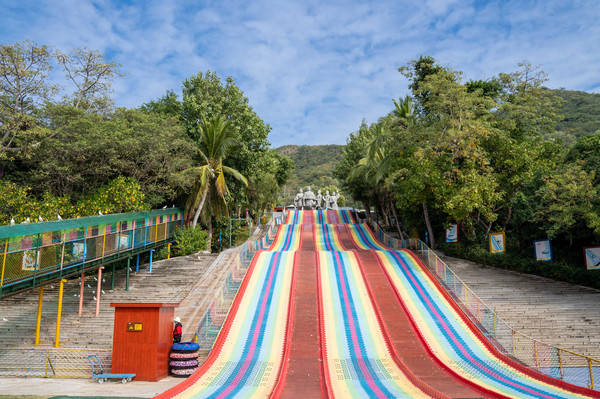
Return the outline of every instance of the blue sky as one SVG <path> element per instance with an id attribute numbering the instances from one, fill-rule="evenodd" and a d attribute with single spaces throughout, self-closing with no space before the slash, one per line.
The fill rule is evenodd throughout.
<path id="1" fill-rule="evenodd" d="M 255 110 L 273 129 L 269 138 L 274 145 L 344 143 L 348 134 L 358 128 L 362 119 L 372 122 L 392 109 L 392 99 L 408 94 L 407 82 L 396 69 L 422 54 L 434 56 L 440 63 L 462 71 L 465 79 L 483 79 L 514 70 L 519 61 L 526 60 L 541 66 L 549 75 L 549 87 L 600 92 L 600 1 L 455 1 L 451 0 L 391 1 L 215 1 L 90 1 L 86 0 L 18 1 L 0 0 L 0 43 L 8 43 L 28 39 L 64 50 L 84 46 L 101 51 L 120 64 L 125 75 L 113 84 L 116 105 L 134 107 L 162 95 L 170 88 L 179 94 L 182 80 L 199 71 L 214 70 L 223 78 L 231 75 L 248 97 Z"/>

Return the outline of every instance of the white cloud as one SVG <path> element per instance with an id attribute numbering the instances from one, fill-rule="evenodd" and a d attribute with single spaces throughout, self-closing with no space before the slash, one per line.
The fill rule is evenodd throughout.
<path id="1" fill-rule="evenodd" d="M 397 71 L 397 67 L 423 54 L 433 55 L 441 63 L 463 71 L 466 79 L 479 79 L 514 70 L 517 62 L 526 59 L 543 66 L 550 76 L 549 86 L 599 91 L 600 31 L 600 8 L 595 1 L 581 1 L 571 6 L 557 0 L 544 2 L 516 1 L 482 3 L 441 0 L 428 0 L 423 3 L 388 1 L 365 4 L 361 2 L 320 2 L 267 1 L 227 3 L 184 1 L 153 1 L 124 4 L 116 1 L 66 0 L 16 7 L 0 1 L 0 6 L 7 11 L 0 18 L 1 41 L 16 41 L 28 38 L 63 49 L 85 46 L 103 51 L 122 65 L 126 76 L 114 83 L 115 99 L 118 105 L 136 106 L 162 95 L 168 88 L 179 92 L 181 83 L 188 76 L 209 69 L 217 71 L 221 77 L 233 76 L 261 117 L 272 126 L 271 141 L 276 145 L 291 143 L 343 143 L 349 132 L 357 129 L 362 119 L 373 122 L 392 108 L 391 100 L 407 93 L 407 83 Z"/>

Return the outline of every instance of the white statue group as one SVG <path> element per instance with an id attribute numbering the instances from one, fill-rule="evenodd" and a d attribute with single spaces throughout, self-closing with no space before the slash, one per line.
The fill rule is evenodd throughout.
<path id="1" fill-rule="evenodd" d="M 295 197 L 294 201 L 294 205 L 296 209 L 308 208 L 313 209 L 338 209 L 338 205 L 337 202 L 340 196 L 340 192 L 333 192 L 331 196 L 328 190 L 326 190 L 324 197 L 319 189 L 316 196 L 311 190 L 310 185 L 304 193 L 301 187 L 298 193 Z"/>

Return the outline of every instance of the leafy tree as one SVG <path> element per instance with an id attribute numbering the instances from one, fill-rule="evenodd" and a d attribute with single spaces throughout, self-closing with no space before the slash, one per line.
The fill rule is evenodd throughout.
<path id="1" fill-rule="evenodd" d="M 68 196 L 57 197 L 48 191 L 39 196 L 34 195 L 30 187 L 24 187 L 14 183 L 6 181 L 0 182 L 0 224 L 8 224 L 12 218 L 17 223 L 21 223 L 28 218 L 33 222 L 37 222 L 40 215 L 44 221 L 57 220 L 59 216 L 63 218 L 73 218 L 83 216 L 94 216 L 101 212 L 105 214 L 111 213 L 130 212 L 149 208 L 144 201 L 144 195 L 138 182 L 132 178 L 118 177 L 104 186 L 87 194 L 76 203 Z"/>
<path id="2" fill-rule="evenodd" d="M 272 159 L 273 164 L 266 167 L 265 170 L 273 171 L 277 183 L 280 187 L 286 184 L 289 179 L 295 168 L 294 162 L 288 157 L 280 154 L 275 151 L 270 150 L 265 157 L 265 159 Z"/>
<path id="3" fill-rule="evenodd" d="M 147 203 L 153 208 L 166 203 L 170 205 L 189 185 L 177 179 L 178 173 L 192 165 L 195 148 L 187 138 L 178 120 L 157 114 L 150 114 L 137 110 L 117 109 L 106 118 L 95 113 L 88 113 L 67 105 L 53 105 L 45 108 L 45 114 L 56 134 L 37 149 L 26 163 L 27 172 L 15 173 L 15 177 L 30 181 L 35 193 L 50 192 L 58 196 L 70 196 L 76 201 L 88 192 L 99 188 L 119 176 L 133 177 L 140 182 Z"/>
<path id="4" fill-rule="evenodd" d="M 495 99 L 501 94 L 502 88 L 499 80 L 495 78 L 488 80 L 475 80 L 470 81 L 465 84 L 468 92 L 474 92 L 478 91 L 481 95 Z"/>
<path id="5" fill-rule="evenodd" d="M 94 109 L 101 111 L 106 110 L 107 105 L 111 102 L 108 96 L 112 81 L 117 76 L 121 76 L 118 70 L 119 65 L 114 62 L 105 62 L 105 55 L 95 50 L 91 50 L 87 48 L 73 49 L 69 54 L 57 50 L 56 57 L 63 69 L 68 80 L 73 84 L 74 88 L 72 103 L 75 108 L 82 108 L 87 110 Z"/>
<path id="6" fill-rule="evenodd" d="M 57 88 L 47 82 L 48 73 L 51 69 L 51 55 L 46 46 L 41 46 L 29 41 L 8 45 L 0 45 L 0 160 L 13 159 L 15 154 L 22 154 L 25 149 L 34 144 L 39 144 L 41 140 L 52 133 L 42 128 L 36 123 L 35 113 L 38 106 L 51 97 Z"/>
<path id="7" fill-rule="evenodd" d="M 77 215 L 88 215 L 130 212 L 148 209 L 144 201 L 144 194 L 138 181 L 132 178 L 127 178 L 120 176 L 113 180 L 107 185 L 102 187 L 95 192 L 90 194 L 83 198 L 77 203 L 76 208 Z"/>
<path id="8" fill-rule="evenodd" d="M 12 218 L 16 223 L 20 223 L 26 219 L 26 217 L 31 217 L 30 206 L 30 202 L 28 196 L 29 189 L 12 182 L 6 181 L 0 181 L 0 225 L 9 224 Z"/>
<path id="9" fill-rule="evenodd" d="M 227 159 L 227 164 L 246 176 L 256 169 L 256 164 L 268 149 L 269 145 L 267 137 L 271 128 L 254 112 L 247 99 L 231 77 L 226 78 L 224 85 L 215 72 L 208 71 L 204 74 L 200 73 L 187 79 L 183 83 L 182 119 L 188 135 L 195 141 L 199 140 L 202 134 L 199 122 L 202 118 L 209 120 L 215 116 L 222 116 L 226 118 L 232 132 L 232 137 L 235 141 Z"/>
<path id="10" fill-rule="evenodd" d="M 546 230 L 549 237 L 554 238 L 560 233 L 571 229 L 577 226 L 586 226 L 600 237 L 600 201 L 597 188 L 593 183 L 595 172 L 586 172 L 579 162 L 563 166 L 545 180 L 545 184 L 537 191 L 536 195 L 541 205 L 537 215 L 539 221 L 546 223 Z"/>
<path id="11" fill-rule="evenodd" d="M 430 95 L 430 93 L 421 86 L 422 82 L 427 78 L 427 76 L 440 73 L 444 71 L 443 67 L 437 64 L 434 58 L 430 56 L 421 56 L 419 59 L 410 61 L 407 65 L 403 66 L 398 69 L 406 78 L 410 80 L 409 88 L 411 89 L 416 100 L 419 113 L 428 113 L 427 105 Z"/>
<path id="12" fill-rule="evenodd" d="M 493 133 L 489 121 L 489 111 L 493 106 L 492 100 L 475 92 L 469 92 L 465 86 L 460 83 L 459 73 L 443 68 L 432 67 L 433 73 L 429 73 L 420 79 L 414 92 L 416 97 L 422 101 L 420 108 L 426 110 L 414 131 L 418 136 L 419 149 L 413 154 L 415 162 L 410 162 L 408 171 L 411 190 L 405 191 L 413 196 L 418 192 L 413 189 L 420 187 L 426 189 L 416 196 L 421 198 L 425 220 L 433 246 L 435 241 L 429 218 L 428 203 L 432 203 L 447 215 L 448 219 L 461 222 L 477 214 L 492 222 L 498 217 L 493 210 L 495 204 L 501 197 L 497 191 L 497 183 L 489 164 L 489 155 L 482 147 L 482 142 Z M 415 70 L 415 76 L 422 76 Z"/>
<path id="13" fill-rule="evenodd" d="M 533 66 L 527 62 L 518 63 L 519 69 L 512 73 L 502 73 L 497 76 L 502 88 L 495 115 L 495 126 L 506 132 L 512 137 L 519 140 L 529 136 L 539 136 L 553 132 L 560 118 L 558 110 L 562 100 L 555 93 L 544 88 L 543 84 L 547 81 L 547 74 L 537 66 Z"/>
<path id="14" fill-rule="evenodd" d="M 372 194 L 374 186 L 361 176 L 357 174 L 352 174 L 360 160 L 365 157 L 367 148 L 372 139 L 372 133 L 367 124 L 363 121 L 358 131 L 349 135 L 345 145 L 342 158 L 336 166 L 334 175 L 342 181 L 342 187 L 343 191 L 351 195 L 354 200 L 362 202 L 365 208 L 369 211 L 372 206 L 375 205 Z"/>
<path id="15" fill-rule="evenodd" d="M 182 109 L 182 105 L 174 91 L 168 90 L 166 94 L 162 97 L 156 100 L 151 101 L 142 105 L 141 108 L 144 112 L 152 113 L 156 113 L 172 117 L 177 119 L 181 118 Z"/>
<path id="16" fill-rule="evenodd" d="M 567 157 L 567 161 L 573 161 L 582 160 L 582 168 L 589 173 L 594 173 L 595 177 L 593 184 L 598 185 L 600 182 L 600 129 L 594 134 L 580 138 L 570 150 Z"/>
<path id="17" fill-rule="evenodd" d="M 249 207 L 256 223 L 257 223 L 264 210 L 273 205 L 277 198 L 279 187 L 276 177 L 272 174 L 267 172 L 259 172 L 250 176 L 249 180 L 247 189 L 246 189 Z"/>

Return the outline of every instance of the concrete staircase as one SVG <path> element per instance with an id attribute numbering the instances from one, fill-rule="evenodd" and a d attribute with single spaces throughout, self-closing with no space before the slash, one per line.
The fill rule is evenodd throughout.
<path id="1" fill-rule="evenodd" d="M 104 292 L 101 296 L 100 313 L 95 318 L 97 275 L 86 275 L 84 294 L 84 303 L 82 317 L 78 316 L 80 279 L 69 280 L 65 285 L 64 291 L 60 341 L 62 347 L 79 347 L 110 348 L 112 344 L 114 308 L 110 307 L 110 302 L 182 302 L 193 291 L 194 297 L 210 296 L 209 290 L 195 290 L 200 283 L 209 288 L 209 282 L 219 278 L 218 266 L 211 267 L 217 255 L 198 254 L 154 262 L 152 273 L 148 273 L 146 265 L 140 268 L 140 272 L 136 274 L 134 265 L 130 276 L 130 290 L 125 292 L 125 270 L 117 271 L 115 277 L 115 289 L 111 291 L 111 265 L 103 273 L 101 288 Z M 20 293 L 0 300 L 0 347 L 30 347 L 34 342 L 38 297 L 37 290 Z M 53 344 L 55 335 L 58 294 L 58 284 L 54 283 L 45 287 L 40 336 L 40 341 L 44 346 Z M 187 316 L 181 315 L 184 320 Z"/>
<path id="2" fill-rule="evenodd" d="M 599 359 L 600 357 L 600 290 L 574 285 L 537 276 L 524 274 L 491 267 L 487 267 L 465 260 L 449 257 L 441 257 L 474 292 L 516 330 L 550 345 L 557 346 Z"/>

